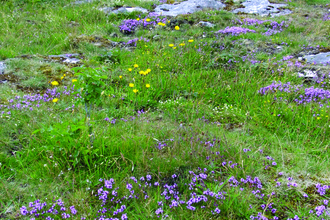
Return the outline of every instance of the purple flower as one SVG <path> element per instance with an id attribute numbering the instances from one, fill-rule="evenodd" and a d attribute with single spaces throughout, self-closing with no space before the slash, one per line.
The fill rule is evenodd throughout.
<path id="1" fill-rule="evenodd" d="M 121 218 L 123 220 L 129 219 L 128 218 L 126 213 L 122 215 Z"/>
<path id="2" fill-rule="evenodd" d="M 155 212 L 158 216 L 160 214 L 163 213 L 163 209 L 162 208 L 158 208 Z"/>
<path id="3" fill-rule="evenodd" d="M 233 36 L 237 36 L 243 33 L 244 34 L 248 32 L 250 32 L 255 33 L 256 31 L 255 30 L 251 30 L 246 28 L 238 27 L 227 27 L 223 30 L 220 30 L 214 33 L 231 34 Z"/>

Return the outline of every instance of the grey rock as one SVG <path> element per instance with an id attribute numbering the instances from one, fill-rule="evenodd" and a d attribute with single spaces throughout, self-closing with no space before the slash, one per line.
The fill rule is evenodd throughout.
<path id="1" fill-rule="evenodd" d="M 76 64 L 82 62 L 78 59 L 76 58 L 68 58 L 62 62 L 70 64 Z"/>
<path id="2" fill-rule="evenodd" d="M 12 205 L 8 207 L 4 213 L 5 214 L 10 214 L 14 212 L 15 207 Z"/>
<path id="3" fill-rule="evenodd" d="M 200 21 L 198 24 L 198 25 L 206 27 L 213 28 L 215 25 L 209 22 Z"/>
<path id="4" fill-rule="evenodd" d="M 161 35 L 155 35 L 154 37 L 153 35 L 153 40 L 157 40 L 161 39 Z"/>
<path id="5" fill-rule="evenodd" d="M 292 13 L 291 12 L 291 11 L 287 9 L 279 9 L 288 5 L 284 4 L 275 4 L 271 3 L 267 0 L 247 0 L 241 4 L 245 7 L 243 8 L 238 8 L 232 11 L 235 13 L 242 12 L 242 13 L 253 14 L 257 14 L 261 16 L 266 16 L 270 15 L 272 17 L 284 15 Z"/>
<path id="6" fill-rule="evenodd" d="M 225 4 L 221 3 L 220 1 L 212 0 L 187 0 L 189 1 L 185 1 L 178 3 L 180 4 L 166 4 L 158 5 L 154 10 L 157 14 L 165 16 L 174 16 L 174 17 L 181 14 L 188 14 L 208 8 L 209 9 L 214 9 L 219 10 L 225 7 Z"/>
<path id="7" fill-rule="evenodd" d="M 80 5 L 78 4 L 91 3 L 95 0 L 79 0 L 81 1 L 76 1 L 71 4 L 73 4 Z"/>
<path id="8" fill-rule="evenodd" d="M 303 77 L 307 79 L 317 79 L 318 77 L 318 75 L 316 71 L 306 69 L 301 72 L 299 72 L 297 73 L 298 77 Z"/>
<path id="9" fill-rule="evenodd" d="M 118 34 L 117 33 L 114 33 L 110 34 L 110 37 L 115 38 L 119 37 L 118 36 Z"/>
<path id="10" fill-rule="evenodd" d="M 138 11 L 144 13 L 148 13 L 148 10 L 140 7 L 121 7 L 115 10 L 113 10 L 113 7 L 103 7 L 105 8 L 101 8 L 98 10 L 102 11 L 107 14 L 113 13 L 117 14 L 122 13 L 130 13 L 136 11 Z"/>
<path id="11" fill-rule="evenodd" d="M 59 55 L 50 55 L 47 57 L 52 58 L 63 58 L 68 59 L 66 58 L 76 57 L 80 55 L 78 54 L 63 54 Z"/>
<path id="12" fill-rule="evenodd" d="M 254 41 L 249 39 L 243 39 L 242 42 L 242 44 L 246 45 L 250 45 L 254 44 Z"/>
<path id="13" fill-rule="evenodd" d="M 4 62 L 2 60 L 0 63 L 0 74 L 4 74 L 4 73 L 6 66 Z"/>
<path id="14" fill-rule="evenodd" d="M 98 43 L 94 43 L 94 46 L 100 47 L 104 45 L 100 42 L 96 42 Z"/>
<path id="15" fill-rule="evenodd" d="M 302 58 L 305 58 L 307 61 L 307 63 L 320 64 L 330 64 L 330 52 L 325 52 L 327 53 L 319 53 L 315 55 L 307 55 Z"/>
<path id="16" fill-rule="evenodd" d="M 60 55 L 50 55 L 47 57 L 52 58 L 60 58 L 60 59 L 63 63 L 72 64 L 76 64 L 82 62 L 78 59 L 74 57 L 79 57 L 79 54 L 62 54 Z"/>
<path id="17" fill-rule="evenodd" d="M 109 14 L 113 11 L 113 7 L 102 7 L 104 8 L 99 8 L 99 10 L 107 14 Z"/>

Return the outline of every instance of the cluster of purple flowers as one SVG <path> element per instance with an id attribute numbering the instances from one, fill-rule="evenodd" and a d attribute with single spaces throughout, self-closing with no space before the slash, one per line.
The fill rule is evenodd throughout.
<path id="1" fill-rule="evenodd" d="M 46 202 L 41 203 L 39 199 L 33 202 L 30 202 L 28 208 L 24 206 L 20 207 L 20 212 L 22 216 L 27 216 L 34 217 L 30 219 L 34 219 L 37 218 L 42 218 L 48 220 L 52 220 L 57 217 L 62 217 L 63 219 L 70 218 L 72 214 L 76 216 L 77 212 L 74 206 L 70 206 L 69 209 L 67 209 L 61 199 L 59 199 L 48 205 L 47 204 Z M 70 210 L 70 215 L 69 213 Z"/>
<path id="2" fill-rule="evenodd" d="M 114 118 L 110 120 L 110 118 L 106 117 L 104 120 L 111 123 L 112 124 L 116 124 L 117 119 L 115 118 Z M 143 109 L 138 111 L 137 112 L 137 117 L 139 117 L 143 114 L 145 114 L 144 110 Z M 136 117 L 134 116 L 130 116 L 130 119 L 129 120 L 132 121 L 136 119 Z M 128 121 L 128 119 L 121 118 L 120 120 L 126 122 Z"/>
<path id="3" fill-rule="evenodd" d="M 57 87 L 51 89 L 47 89 L 43 95 L 39 94 L 33 94 L 21 96 L 17 96 L 13 99 L 9 99 L 8 102 L 10 104 L 4 105 L 0 105 L 0 115 L 5 114 L 6 114 L 10 115 L 12 110 L 20 110 L 18 111 L 28 110 L 32 111 L 41 107 L 44 103 L 48 103 L 53 101 L 55 98 L 59 99 L 65 95 L 65 96 L 69 96 L 75 93 L 76 92 L 74 88 L 74 85 L 73 87 L 69 89 L 65 86 L 64 91 L 60 92 Z M 81 98 L 80 94 L 78 94 L 73 98 Z M 73 106 L 70 108 L 74 108 L 74 104 Z M 67 111 L 70 107 L 66 109 Z M 3 110 L 6 109 L 6 111 Z"/>
<path id="4" fill-rule="evenodd" d="M 326 13 L 325 15 L 324 13 L 323 20 L 325 21 L 329 21 L 330 19 L 330 13 Z"/>
<path id="5" fill-rule="evenodd" d="M 278 82 L 278 84 L 275 80 L 271 85 L 261 88 L 258 92 L 262 95 L 264 95 L 268 93 L 274 93 L 278 91 L 281 92 L 286 93 L 290 93 L 294 95 L 295 95 L 299 96 L 293 99 L 293 101 L 297 103 L 296 104 L 300 105 L 301 104 L 305 104 L 313 102 L 317 103 L 322 107 L 326 104 L 330 103 L 330 91 L 320 88 L 314 88 L 314 86 L 306 88 L 303 88 L 306 86 L 302 85 L 291 85 L 291 83 L 290 82 L 286 83 Z M 321 78 L 322 79 L 318 81 L 322 84 L 324 78 Z M 276 96 L 274 99 L 277 100 Z"/>
<path id="6" fill-rule="evenodd" d="M 316 188 L 318 193 L 322 196 L 323 196 L 327 193 L 326 192 L 330 187 L 327 185 L 316 184 L 315 186 Z"/>
<path id="7" fill-rule="evenodd" d="M 253 65 L 257 63 L 261 63 L 261 61 L 256 59 L 256 54 L 255 52 L 257 51 L 253 50 L 249 52 L 246 55 L 241 57 L 241 58 L 243 62 L 248 61 Z"/>
<path id="8" fill-rule="evenodd" d="M 279 33 L 283 31 L 283 27 L 288 27 L 288 23 L 287 25 L 285 21 L 283 21 L 280 23 L 279 23 L 275 21 L 274 21 L 270 23 L 270 28 L 264 33 L 262 34 L 268 36 L 269 36 Z"/>
<path id="9" fill-rule="evenodd" d="M 236 24 L 243 25 L 251 26 L 255 26 L 260 25 L 264 23 L 270 21 L 268 20 L 265 21 L 252 18 L 245 18 L 245 20 L 244 18 L 242 22 L 240 19 L 238 19 L 233 21 L 235 25 Z"/>
<path id="10" fill-rule="evenodd" d="M 120 31 L 124 33 L 125 34 L 129 34 L 134 32 L 137 27 L 141 24 L 141 21 L 139 21 L 135 19 L 130 19 L 126 20 L 123 20 L 121 24 L 119 25 Z"/>
<path id="11" fill-rule="evenodd" d="M 140 26 L 141 26 L 144 28 L 146 28 L 150 26 L 152 27 L 156 26 L 159 22 L 165 23 L 167 19 L 165 17 L 163 18 L 159 18 L 159 16 L 161 16 L 156 13 L 151 12 L 148 16 L 142 19 L 131 19 L 123 20 L 121 24 L 119 26 L 121 32 L 125 34 L 130 34 L 134 33 L 136 29 Z"/>
<path id="12" fill-rule="evenodd" d="M 149 203 L 150 196 L 149 191 L 153 191 L 157 190 L 159 193 L 157 205 L 154 212 L 158 218 L 164 219 L 168 217 L 167 213 L 176 209 L 180 209 L 184 208 L 185 211 L 195 211 L 199 209 L 210 212 L 213 216 L 221 214 L 221 206 L 226 199 L 231 198 L 231 193 L 227 192 L 227 189 L 236 188 L 242 191 L 247 190 L 254 195 L 258 202 L 257 210 L 260 211 L 255 218 L 252 214 L 251 219 L 268 219 L 271 215 L 273 219 L 280 219 L 276 216 L 277 210 L 276 200 L 270 203 L 267 202 L 271 196 L 275 198 L 278 196 L 274 191 L 269 194 L 265 194 L 264 190 L 268 189 L 266 181 L 264 184 L 260 178 L 248 176 L 239 178 L 230 175 L 219 180 L 214 169 L 198 168 L 193 171 L 191 169 L 185 177 L 186 181 L 182 181 L 182 174 L 174 174 L 162 179 L 158 175 L 156 179 L 150 174 L 137 178 L 133 176 L 127 179 L 124 188 L 122 183 L 117 185 L 114 178 L 98 180 L 103 184 L 98 190 L 96 195 L 101 202 L 101 206 L 95 219 L 104 220 L 123 220 L 128 219 L 131 208 L 130 203 L 137 201 Z M 23 206 L 20 210 L 23 216 L 29 215 L 36 218 L 41 218 L 49 220 L 60 217 L 65 219 L 70 218 L 77 214 L 76 210 L 73 205 L 67 209 L 60 199 L 51 204 L 47 209 L 47 203 L 42 203 L 38 200 L 29 204 L 30 210 Z M 322 200 L 322 205 L 315 207 L 315 213 L 316 216 L 329 215 L 327 211 L 328 200 Z M 326 191 L 329 187 L 326 185 L 317 184 L 315 187 L 321 196 L 325 195 Z M 205 147 L 209 148 L 214 147 L 219 140 L 214 139 L 201 142 Z M 297 187 L 298 185 L 293 182 L 293 178 L 287 177 L 288 183 L 282 187 Z M 271 156 L 265 156 L 267 161 L 275 161 Z M 186 140 L 191 141 L 193 138 L 182 137 L 181 141 Z M 230 162 L 221 165 L 225 166 L 236 163 Z M 280 187 L 282 182 L 277 182 L 275 186 Z M 283 172 L 278 172 L 279 178 L 283 176 Z M 166 141 L 174 142 L 174 139 L 166 139 Z M 251 149 L 242 149 L 246 153 Z M 214 183 L 221 187 L 212 187 Z M 215 152 L 216 155 L 220 155 L 220 152 Z M 298 215 L 293 219 L 299 219 Z M 314 213 L 311 209 L 310 214 Z M 261 155 L 264 153 L 260 150 Z M 219 168 L 215 168 L 218 172 Z M 182 192 L 186 192 L 183 196 Z M 308 194 L 304 197 L 308 198 Z M 253 205 L 250 205 L 251 210 Z"/>
<path id="13" fill-rule="evenodd" d="M 219 33 L 224 34 L 231 34 L 233 36 L 237 36 L 241 34 L 245 34 L 249 32 L 253 33 L 257 33 L 255 32 L 257 31 L 253 30 L 247 28 L 239 27 L 233 26 L 235 27 L 227 27 L 223 30 L 220 30 L 214 33 L 219 34 Z"/>
<path id="14" fill-rule="evenodd" d="M 135 38 L 130 40 L 127 42 L 123 42 L 124 45 L 129 45 L 127 46 L 132 45 L 134 45 L 136 48 L 137 44 L 137 40 L 138 41 L 144 40 L 142 41 L 147 42 L 151 41 L 145 38 L 142 38 L 142 35 L 140 39 L 139 38 Z"/>

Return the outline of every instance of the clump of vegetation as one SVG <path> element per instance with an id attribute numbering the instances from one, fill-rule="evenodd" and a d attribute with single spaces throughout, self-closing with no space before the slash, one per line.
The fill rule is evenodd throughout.
<path id="1" fill-rule="evenodd" d="M 329 52 L 329 31 L 328 6 L 324 1 L 301 1 L 287 2 L 289 8 L 296 13 L 283 16 L 262 18 L 256 15 L 236 14 L 223 10 L 205 10 L 175 18 L 149 13 L 121 13 L 108 15 L 98 9 L 106 5 L 95 1 L 72 4 L 69 0 L 53 1 L 3 1 L 0 28 L 0 58 L 5 65 L 4 74 L 0 74 L 0 175 L 1 187 L 0 219 L 189 219 L 328 219 L 329 186 L 328 157 L 330 64 L 314 65 L 302 58 L 306 55 Z M 237 8 L 240 4 L 227 1 L 227 10 Z M 213 23 L 214 27 L 196 25 L 200 21 Z M 153 9 L 151 3 L 164 4 L 158 1 L 142 3 Z M 127 2 L 125 4 L 139 6 L 138 2 Z M 110 6 L 116 7 L 124 5 L 120 2 Z"/>

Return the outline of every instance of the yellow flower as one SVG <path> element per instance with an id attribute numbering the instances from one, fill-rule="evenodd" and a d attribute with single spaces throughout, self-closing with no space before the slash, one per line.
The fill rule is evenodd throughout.
<path id="1" fill-rule="evenodd" d="M 185 43 L 180 43 L 182 44 L 178 44 L 181 46 L 185 46 Z"/>
<path id="2" fill-rule="evenodd" d="M 50 83 L 54 86 L 56 86 L 60 84 L 56 81 L 54 81 Z"/>
<path id="3" fill-rule="evenodd" d="M 134 89 L 133 92 L 136 93 L 139 91 L 136 89 Z"/>
<path id="4" fill-rule="evenodd" d="M 128 68 L 128 71 L 131 72 L 132 70 L 132 68 Z"/>
<path id="5" fill-rule="evenodd" d="M 138 18 L 135 20 L 139 21 L 141 19 Z"/>
<path id="6" fill-rule="evenodd" d="M 138 68 L 138 65 L 136 64 L 134 64 L 134 68 Z"/>
<path id="7" fill-rule="evenodd" d="M 173 44 L 169 44 L 169 47 L 173 47 L 175 45 Z"/>
<path id="8" fill-rule="evenodd" d="M 150 84 L 146 84 L 146 88 L 149 88 L 150 86 Z"/>
<path id="9" fill-rule="evenodd" d="M 168 20 L 168 23 L 170 23 L 170 20 Z"/>
<path id="10" fill-rule="evenodd" d="M 62 75 L 61 80 L 63 80 L 64 76 L 63 77 Z"/>
<path id="11" fill-rule="evenodd" d="M 191 43 L 192 41 L 193 43 L 193 39 L 191 39 L 187 41 Z"/>
<path id="12" fill-rule="evenodd" d="M 151 20 L 148 18 L 145 20 L 148 22 Z"/>
<path id="13" fill-rule="evenodd" d="M 129 83 L 129 87 L 134 87 L 134 84 L 133 83 Z"/>
<path id="14" fill-rule="evenodd" d="M 161 22 L 159 22 L 158 25 L 163 26 L 167 25 Z"/>
<path id="15" fill-rule="evenodd" d="M 180 29 L 179 26 L 175 26 L 175 30 L 179 30 Z"/>
<path id="16" fill-rule="evenodd" d="M 72 83 L 76 82 L 78 80 L 76 79 L 72 79 Z"/>
<path id="17" fill-rule="evenodd" d="M 65 75 L 67 74 L 63 74 L 63 77 L 67 76 Z"/>
<path id="18" fill-rule="evenodd" d="M 145 72 L 143 71 L 139 71 L 139 74 L 144 75 Z"/>
<path id="19" fill-rule="evenodd" d="M 122 76 L 120 74 L 119 78 L 122 79 Z"/>
<path id="20" fill-rule="evenodd" d="M 176 49 L 176 47 L 173 47 L 173 49 Z"/>
<path id="21" fill-rule="evenodd" d="M 146 72 L 150 73 L 151 71 L 151 69 L 147 69 Z"/>
<path id="22" fill-rule="evenodd" d="M 56 98 L 51 101 L 54 103 L 56 103 L 58 100 L 58 98 Z"/>

